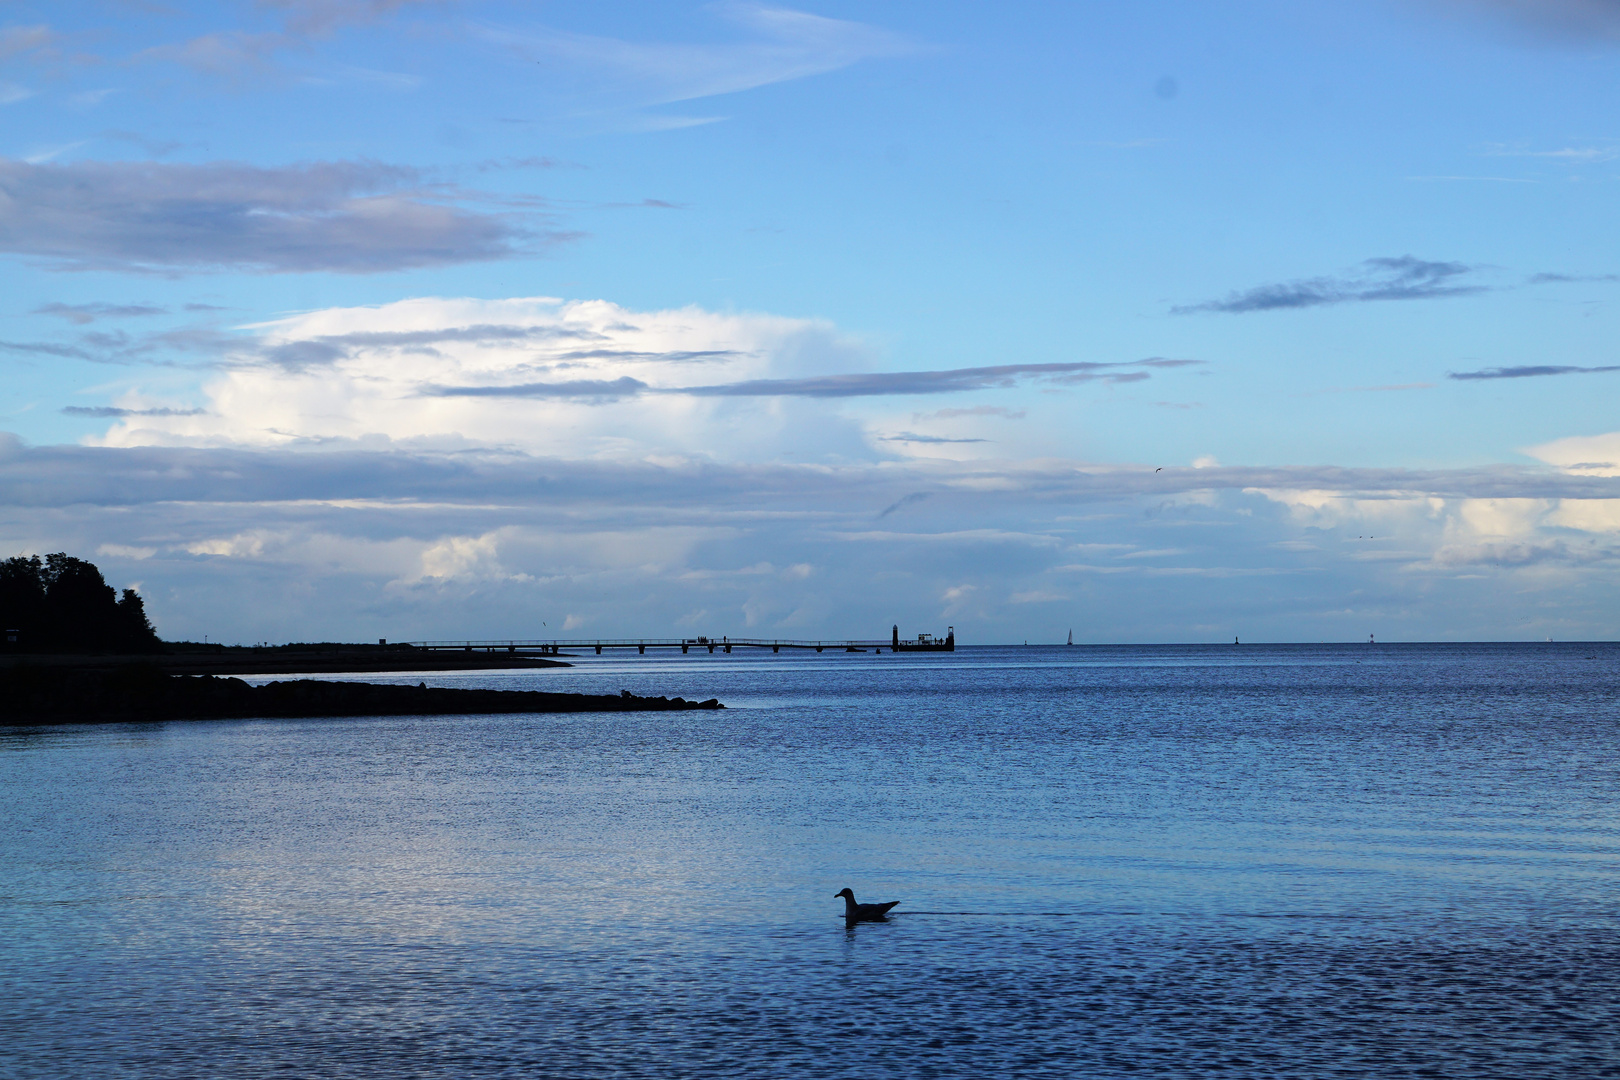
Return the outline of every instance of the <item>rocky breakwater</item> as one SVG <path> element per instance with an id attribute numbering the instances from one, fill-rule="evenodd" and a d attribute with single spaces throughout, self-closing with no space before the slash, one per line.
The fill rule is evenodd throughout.
<path id="1" fill-rule="evenodd" d="M 166 675 L 153 668 L 72 671 L 23 667 L 0 673 L 0 724 L 16 725 L 236 718 L 282 718 L 519 713 L 660 711 L 725 708 L 718 700 L 692 701 L 682 698 L 638 696 L 626 691 L 613 695 L 452 688 L 313 680 L 278 681 L 255 687 L 236 677 Z"/>

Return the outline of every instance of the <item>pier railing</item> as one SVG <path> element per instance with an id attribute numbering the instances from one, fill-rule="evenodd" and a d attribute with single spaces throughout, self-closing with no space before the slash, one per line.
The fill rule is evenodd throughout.
<path id="1" fill-rule="evenodd" d="M 558 655 L 560 651 L 593 649 L 599 656 L 604 650 L 635 649 L 642 655 L 649 649 L 678 649 L 683 653 L 698 650 L 729 653 L 735 648 L 768 648 L 779 654 L 783 649 L 825 651 L 874 651 L 892 647 L 890 640 L 811 640 L 768 638 L 712 638 L 699 636 L 687 638 L 490 639 L 476 640 L 413 641 L 405 643 L 421 650 L 498 653 L 502 652 L 515 655 Z"/>

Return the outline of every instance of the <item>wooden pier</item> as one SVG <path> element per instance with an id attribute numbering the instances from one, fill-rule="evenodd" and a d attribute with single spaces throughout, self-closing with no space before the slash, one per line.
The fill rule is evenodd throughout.
<path id="1" fill-rule="evenodd" d="M 816 652 L 869 652 L 894 651 L 890 640 L 806 640 L 771 638 L 712 638 L 699 636 L 690 638 L 560 639 L 423 641 L 408 642 L 411 647 L 433 652 L 504 653 L 512 655 L 556 656 L 566 651 L 593 650 L 599 656 L 606 650 L 634 650 L 643 655 L 649 650 L 677 649 L 685 655 L 693 650 L 730 653 L 735 649 L 769 649 L 774 653 L 790 650 L 812 650 Z"/>

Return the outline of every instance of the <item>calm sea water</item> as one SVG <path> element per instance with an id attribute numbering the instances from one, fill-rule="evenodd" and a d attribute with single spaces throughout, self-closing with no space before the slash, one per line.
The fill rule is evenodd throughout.
<path id="1" fill-rule="evenodd" d="M 953 655 L 750 655 L 582 660 L 575 670 L 396 677 L 459 685 L 720 696 L 724 713 L 246 721 L 18 730 L 0 733 L 0 1068 L 5 1077 L 1126 1077 L 1620 1077 L 1620 646 L 1540 645 L 965 649 Z M 902 900 L 890 922 L 845 928 L 834 892 L 847 885 L 863 900 Z"/>

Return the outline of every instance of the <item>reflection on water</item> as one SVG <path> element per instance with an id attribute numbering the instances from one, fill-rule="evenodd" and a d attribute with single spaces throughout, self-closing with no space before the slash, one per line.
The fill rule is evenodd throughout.
<path id="1" fill-rule="evenodd" d="M 1620 1074 L 1620 929 L 1616 892 L 1620 647 L 1540 646 L 964 650 L 953 655 L 590 659 L 574 670 L 437 676 L 438 683 L 721 696 L 726 713 L 227 722 L 13 732 L 0 739 L 0 1076 L 349 1076 L 1591 1076 Z M 863 899 L 903 899 L 887 922 L 846 925 L 835 892 L 847 884 Z"/>

